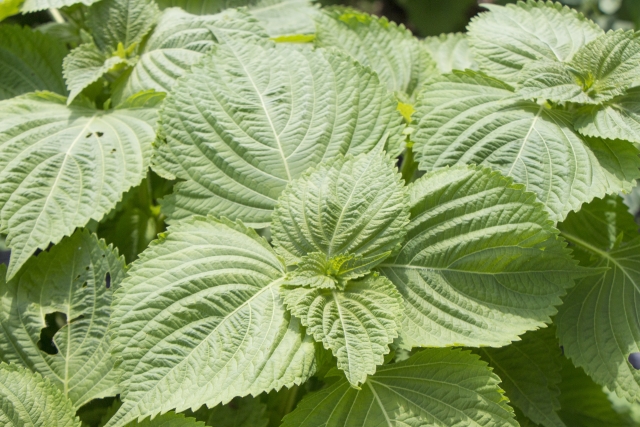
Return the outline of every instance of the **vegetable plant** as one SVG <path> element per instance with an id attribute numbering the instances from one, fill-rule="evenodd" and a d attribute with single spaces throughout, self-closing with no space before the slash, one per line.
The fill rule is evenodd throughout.
<path id="1" fill-rule="evenodd" d="M 640 41 L 635 31 L 604 31 L 581 14 L 557 3 L 530 0 L 504 6 L 490 5 L 468 25 L 468 32 L 418 40 L 403 26 L 346 7 L 321 8 L 304 0 L 183 1 L 179 0 L 29 0 L 0 2 L 0 17 L 48 8 L 58 22 L 34 28 L 0 24 L 0 230 L 11 253 L 8 264 L 0 264 L 0 422 L 18 426 L 414 426 L 639 426 L 640 372 L 640 238 L 634 214 L 622 195 L 633 192 L 640 173 Z"/>

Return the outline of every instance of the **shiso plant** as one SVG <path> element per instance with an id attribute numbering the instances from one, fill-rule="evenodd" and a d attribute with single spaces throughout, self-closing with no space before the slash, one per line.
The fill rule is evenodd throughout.
<path id="1" fill-rule="evenodd" d="M 471 22 L 467 32 L 419 40 L 401 25 L 348 8 L 320 8 L 304 0 L 83 0 L 6 0 L 0 4 L 0 17 L 50 8 L 59 21 L 35 29 L 0 23 L 0 230 L 11 253 L 8 265 L 0 264 L 0 424 L 15 426 L 165 427 L 230 426 L 588 427 L 640 425 L 640 237 L 634 215 L 622 195 L 634 191 L 640 172 L 640 34 L 633 31 L 604 31 L 580 14 L 557 3 L 530 0 L 504 6 L 491 5 Z"/>

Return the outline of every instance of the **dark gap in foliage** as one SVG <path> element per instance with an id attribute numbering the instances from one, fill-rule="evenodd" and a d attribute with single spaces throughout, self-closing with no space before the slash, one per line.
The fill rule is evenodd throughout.
<path id="1" fill-rule="evenodd" d="M 111 277 L 109 272 L 107 272 L 105 278 L 106 288 L 109 289 L 111 285 Z"/>
<path id="2" fill-rule="evenodd" d="M 53 341 L 54 336 L 63 326 L 67 324 L 67 317 L 65 313 L 59 312 L 54 312 L 45 315 L 45 323 L 47 326 L 41 330 L 40 337 L 37 343 L 38 348 L 42 351 L 48 354 L 53 355 L 57 354 L 58 350 Z"/>

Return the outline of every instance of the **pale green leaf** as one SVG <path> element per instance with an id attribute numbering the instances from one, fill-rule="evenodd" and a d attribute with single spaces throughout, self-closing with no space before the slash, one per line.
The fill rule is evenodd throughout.
<path id="1" fill-rule="evenodd" d="M 503 83 L 472 71 L 466 71 L 442 76 L 432 81 L 422 92 L 415 116 L 418 122 L 416 131 L 412 135 L 416 157 L 422 170 L 434 170 L 444 166 L 458 164 L 480 164 L 489 166 L 525 185 L 527 190 L 534 192 L 551 213 L 551 220 L 561 220 L 571 211 L 596 197 L 631 190 L 639 173 L 638 151 L 630 142 L 599 139 L 586 139 L 573 131 L 572 116 L 566 112 L 523 100 Z"/>
<path id="2" fill-rule="evenodd" d="M 556 412 L 560 409 L 559 396 L 560 392 L 558 386 L 561 380 L 562 355 L 560 347 L 555 337 L 555 329 L 546 328 L 542 330 L 526 333 L 521 340 L 505 347 L 480 349 L 479 354 L 492 367 L 494 371 L 502 380 L 502 386 L 513 405 L 522 411 L 525 416 L 541 426 L 548 427 L 566 427 Z"/>
<path id="3" fill-rule="evenodd" d="M 161 116 L 166 142 L 157 145 L 154 169 L 166 178 L 175 177 L 185 180 L 176 185 L 173 195 L 164 199 L 163 209 L 172 221 L 195 214 L 212 214 L 242 220 L 254 226 L 268 226 L 277 199 L 290 181 L 301 176 L 308 168 L 341 154 L 357 154 L 369 151 L 383 138 L 388 136 L 386 150 L 394 156 L 399 154 L 403 141 L 401 116 L 396 110 L 397 102 L 380 83 L 376 75 L 336 50 L 301 50 L 286 44 L 276 44 L 266 40 L 258 42 L 242 42 L 229 39 L 178 81 L 165 103 Z"/>
<path id="4" fill-rule="evenodd" d="M 436 63 L 438 70 L 442 73 L 447 73 L 453 70 L 477 69 L 477 63 L 469 47 L 467 35 L 462 33 L 453 33 L 451 34 L 443 34 L 439 36 L 429 37 L 423 41 L 424 46 L 428 51 Z"/>
<path id="5" fill-rule="evenodd" d="M 24 0 L 0 0 L 0 22 L 9 17 L 20 13 L 20 7 L 23 1 Z"/>
<path id="6" fill-rule="evenodd" d="M 266 241 L 251 230 L 239 224 L 202 217 L 193 217 L 169 228 L 168 233 L 149 247 L 134 264 L 116 297 L 113 315 L 114 353 L 122 358 L 123 406 L 107 426 L 122 426 L 138 417 L 145 417 L 173 409 L 179 412 L 228 402 L 234 397 L 293 386 L 306 380 L 315 370 L 313 340 L 304 336 L 299 321 L 288 316 L 277 291 L 286 274 L 284 266 Z"/>
<path id="7" fill-rule="evenodd" d="M 39 11 L 50 8 L 61 8 L 78 4 L 88 6 L 100 0 L 25 0 L 21 7 L 21 12 L 26 13 Z"/>
<path id="8" fill-rule="evenodd" d="M 99 220 L 113 208 L 127 189 L 138 184 L 146 174 L 155 133 L 154 127 L 157 114 L 155 106 L 161 98 L 156 94 L 147 94 L 133 99 L 122 108 L 104 111 L 79 103 L 66 106 L 66 98 L 49 93 L 34 93 L 0 102 L 0 232 L 7 233 L 7 244 L 12 250 L 8 274 L 11 279 L 37 248 L 46 249 L 51 242 L 56 243 L 65 235 L 70 235 L 76 227 L 84 226 L 90 219 Z"/>
<path id="9" fill-rule="evenodd" d="M 636 315 L 640 310 L 638 303 L 640 299 L 640 239 L 634 219 L 627 211 L 620 197 L 593 201 L 579 212 L 571 214 L 561 226 L 562 235 L 575 246 L 576 253 L 583 264 L 606 268 L 599 274 L 581 279 L 565 298 L 557 317 L 558 335 L 567 355 L 578 366 L 582 367 L 595 381 L 632 402 L 640 397 L 640 372 L 629 363 L 628 358 L 631 353 L 640 351 L 640 328 Z"/>
<path id="10" fill-rule="evenodd" d="M 328 262 L 337 257 L 352 255 L 359 258 L 344 260 L 334 273 L 337 278 L 353 278 L 364 275 L 400 245 L 406 233 L 405 227 L 409 218 L 408 199 L 402 178 L 396 169 L 395 162 L 377 149 L 368 154 L 344 158 L 340 156 L 320 165 L 317 169 L 306 173 L 300 178 L 292 182 L 282 194 L 273 215 L 272 234 L 276 250 L 291 264 L 299 263 L 303 256 L 316 252 L 324 253 Z"/>
<path id="11" fill-rule="evenodd" d="M 362 64 L 373 69 L 390 91 L 399 93 L 406 97 L 412 97 L 415 91 L 422 83 L 429 74 L 435 72 L 435 64 L 426 50 L 422 48 L 419 41 L 402 25 L 398 25 L 384 18 L 380 18 L 347 8 L 332 8 L 316 15 L 316 45 L 322 47 L 333 47 L 341 49 L 347 52 Z"/>
<path id="12" fill-rule="evenodd" d="M 525 65 L 519 74 L 518 92 L 523 98 L 532 100 L 539 99 L 562 103 L 566 102 L 583 103 L 589 104 L 600 102 L 591 98 L 588 94 L 584 92 L 578 76 L 573 72 L 565 64 L 546 60 L 531 62 Z"/>
<path id="13" fill-rule="evenodd" d="M 207 426 L 220 427 L 267 427 L 268 421 L 266 410 L 266 405 L 262 404 L 258 398 L 248 397 L 236 398 L 225 405 L 218 405 L 210 409 L 204 406 L 193 413 L 193 416 L 200 421 L 204 421 Z"/>
<path id="14" fill-rule="evenodd" d="M 296 266 L 296 269 L 288 274 L 285 284 L 296 286 L 309 286 L 315 288 L 322 288 L 329 289 L 336 288 L 340 282 L 363 275 L 369 270 L 366 264 L 358 266 L 360 268 L 364 267 L 366 270 L 360 274 L 356 269 L 356 275 L 352 277 L 354 269 L 350 268 L 352 262 L 357 262 L 361 258 L 354 255 L 340 255 L 328 258 L 326 254 L 319 252 L 313 252 L 301 257 Z"/>
<path id="15" fill-rule="evenodd" d="M 156 3 L 152 0 L 102 0 L 92 5 L 89 10 L 87 18 L 87 24 L 91 28 L 96 46 L 105 53 L 110 54 L 118 49 L 120 43 L 126 51 L 132 46 L 140 43 L 145 36 L 155 24 L 159 11 Z"/>
<path id="16" fill-rule="evenodd" d="M 77 408 L 93 399 L 101 398 L 119 393 L 113 367 L 114 362 L 110 356 L 110 340 L 106 333 L 110 317 L 112 296 L 124 277 L 124 261 L 102 241 L 85 231 L 78 231 L 72 236 L 64 239 L 50 250 L 30 259 L 25 265 L 24 271 L 9 282 L 4 282 L 4 274 L 0 275 L 0 331 L 0 360 L 24 365 L 50 379 Z M 49 354 L 41 350 L 41 331 L 47 323 L 45 317 L 53 313 L 62 313 L 67 322 L 52 338 L 58 354 Z"/>
<path id="17" fill-rule="evenodd" d="M 67 50 L 64 45 L 42 34 L 27 27 L 22 28 L 18 26 L 4 25 L 0 27 L 0 100 L 6 99 L 30 92 L 41 90 L 48 90 L 63 95 L 67 93 L 62 76 L 62 62 Z"/>
<path id="18" fill-rule="evenodd" d="M 300 320 L 317 342 L 321 342 L 326 349 L 330 349 L 336 358 L 338 368 L 344 371 L 348 380 L 354 387 L 358 387 L 366 380 L 367 376 L 375 374 L 376 366 L 384 363 L 384 355 L 390 352 L 389 346 L 398 335 L 402 316 L 402 298 L 392 283 L 383 276 L 371 275 L 357 281 L 349 281 L 343 289 L 318 289 L 303 287 L 283 287 L 281 291 L 286 308 Z"/>
<path id="19" fill-rule="evenodd" d="M 121 64 L 127 64 L 127 60 L 119 56 L 109 56 L 102 52 L 93 43 L 87 43 L 79 46 L 73 50 L 65 57 L 63 66 L 65 79 L 69 90 L 69 96 L 67 102 L 69 104 L 88 86 L 98 80 L 106 73 L 114 67 Z"/>
<path id="20" fill-rule="evenodd" d="M 54 386 L 46 379 L 41 376 L 15 364 L 8 365 L 0 362 L 0 423 L 6 426 L 25 427 L 80 427 L 80 422 L 75 416 L 75 412 L 70 401 Z"/>
<path id="21" fill-rule="evenodd" d="M 146 43 L 134 68 L 119 81 L 115 89 L 115 99 L 124 99 L 138 92 L 151 89 L 168 93 L 177 78 L 181 76 L 202 58 L 218 41 L 216 34 L 245 39 L 268 37 L 254 19 L 242 12 L 232 11 L 212 16 L 198 16 L 189 14 L 174 8 L 164 11 L 159 18 L 158 23 Z"/>
<path id="22" fill-rule="evenodd" d="M 517 83 L 518 72 L 528 63 L 543 59 L 552 61 L 569 62 L 581 47 L 604 33 L 597 25 L 574 10 L 558 3 L 528 0 L 505 6 L 483 4 L 489 11 L 474 18 L 468 27 L 469 42 L 480 69 L 490 75 L 512 84 Z"/>
<path id="23" fill-rule="evenodd" d="M 401 335 L 404 347 L 427 346 L 504 346 L 515 340 L 524 332 L 542 327 L 549 322 L 567 288 L 573 285 L 572 278 L 577 269 L 542 206 L 535 197 L 496 172 L 460 166 L 440 169 L 424 176 L 410 186 L 411 206 L 411 220 L 407 237 L 400 252 L 380 265 L 381 270 L 398 288 L 405 301 L 405 313 Z"/>
<path id="24" fill-rule="evenodd" d="M 640 88 L 632 88 L 624 95 L 616 97 L 600 106 L 587 106 L 582 108 L 578 111 L 575 123 L 576 130 L 584 135 L 603 138 L 628 140 L 636 143 L 640 143 Z"/>
<path id="25" fill-rule="evenodd" d="M 421 351 L 405 361 L 380 367 L 374 376 L 369 377 L 360 390 L 352 388 L 345 379 L 305 397 L 294 411 L 284 418 L 283 427 L 377 427 L 382 425 L 404 427 L 503 427 L 518 426 L 498 384 L 500 380 L 476 355 L 457 349 L 429 349 Z"/>

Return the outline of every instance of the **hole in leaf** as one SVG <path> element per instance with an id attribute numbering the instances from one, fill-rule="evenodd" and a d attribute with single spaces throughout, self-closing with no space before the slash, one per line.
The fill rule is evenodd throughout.
<path id="1" fill-rule="evenodd" d="M 112 154 L 116 152 L 116 149 L 112 149 L 111 152 Z"/>
<path id="2" fill-rule="evenodd" d="M 91 131 L 90 133 L 89 133 L 84 137 L 86 138 L 90 138 L 92 135 Z"/>
<path id="3" fill-rule="evenodd" d="M 111 285 L 111 277 L 109 272 L 107 272 L 105 278 L 106 288 L 109 289 Z"/>
<path id="4" fill-rule="evenodd" d="M 629 355 L 628 358 L 629 363 L 637 370 L 640 370 L 640 352 L 634 352 Z"/>
<path id="5" fill-rule="evenodd" d="M 84 269 L 87 271 L 91 270 L 90 269 L 90 266 L 88 266 Z"/>
<path id="6" fill-rule="evenodd" d="M 84 282 L 82 286 L 82 288 L 87 288 L 88 284 L 88 282 Z"/>
<path id="7" fill-rule="evenodd" d="M 45 315 L 45 323 L 47 326 L 41 330 L 39 341 L 37 343 L 38 348 L 42 351 L 48 354 L 53 355 L 57 354 L 58 350 L 53 341 L 54 336 L 67 322 L 66 314 L 61 312 L 54 312 Z"/>
<path id="8" fill-rule="evenodd" d="M 102 132 L 98 132 L 100 131 L 96 132 L 96 135 L 99 137 L 101 137 L 105 134 Z"/>

